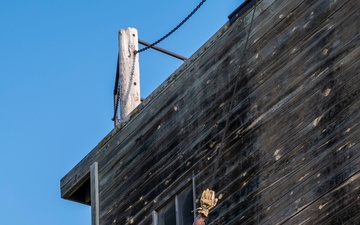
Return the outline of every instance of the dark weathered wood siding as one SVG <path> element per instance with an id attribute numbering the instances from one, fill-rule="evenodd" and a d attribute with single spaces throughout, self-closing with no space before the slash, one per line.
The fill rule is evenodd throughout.
<path id="1" fill-rule="evenodd" d="M 136 109 L 131 120 L 115 129 L 71 171 L 61 180 L 62 196 L 67 199 L 74 190 L 74 186 L 88 174 L 89 166 L 96 160 L 99 165 L 100 199 L 100 223 L 105 225 L 112 224 L 151 224 L 151 213 L 182 187 L 195 178 L 197 199 L 205 188 L 212 187 L 220 198 L 218 205 L 209 215 L 208 224 L 345 224 L 360 224 L 360 112 L 360 0 L 262 0 L 231 25 L 227 24 Z"/>

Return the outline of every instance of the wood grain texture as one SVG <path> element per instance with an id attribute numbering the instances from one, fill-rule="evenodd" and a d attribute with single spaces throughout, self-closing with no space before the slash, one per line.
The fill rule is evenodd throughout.
<path id="1" fill-rule="evenodd" d="M 204 189 L 211 188 L 215 190 L 220 200 L 209 216 L 207 224 L 355 224 L 359 223 L 360 199 L 360 147 L 359 143 L 360 127 L 360 23 L 360 2 L 356 0 L 335 1 L 331 0 L 312 1 L 308 0 L 264 0 L 259 2 L 230 26 L 226 24 L 185 63 L 176 71 L 147 99 L 132 112 L 132 118 L 115 129 L 61 180 L 62 197 L 68 198 L 76 189 L 92 163 L 97 161 L 99 166 L 100 206 L 100 224 L 151 224 L 153 211 L 158 209 L 195 178 L 197 200 Z"/>

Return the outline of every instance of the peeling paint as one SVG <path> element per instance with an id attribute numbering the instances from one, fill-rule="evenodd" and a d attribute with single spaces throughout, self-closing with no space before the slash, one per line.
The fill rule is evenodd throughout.
<path id="1" fill-rule="evenodd" d="M 246 184 L 247 186 L 248 181 L 244 181 L 246 182 L 243 182 L 242 186 L 243 188 Z"/>
<path id="2" fill-rule="evenodd" d="M 327 88 L 324 92 L 324 96 L 326 97 L 329 96 L 330 93 L 332 89 L 331 88 Z"/>
<path id="3" fill-rule="evenodd" d="M 299 183 L 301 181 L 308 176 L 309 173 L 306 174 L 299 179 Z"/>
<path id="4" fill-rule="evenodd" d="M 324 48 L 322 53 L 323 55 L 327 55 L 329 50 L 328 48 Z"/>
<path id="5" fill-rule="evenodd" d="M 219 200 L 223 198 L 223 194 L 220 194 L 218 197 Z"/>
<path id="6" fill-rule="evenodd" d="M 277 149 L 274 153 L 275 160 L 278 161 L 281 157 L 280 153 L 281 149 Z"/>
<path id="7" fill-rule="evenodd" d="M 305 219 L 305 220 L 298 224 L 299 225 L 307 224 L 308 222 L 311 218 L 310 216 L 309 218 Z"/>
<path id="8" fill-rule="evenodd" d="M 314 127 L 318 126 L 318 125 L 323 117 L 324 116 L 319 116 L 321 117 L 318 117 L 314 120 L 313 125 Z"/>
<path id="9" fill-rule="evenodd" d="M 344 149 L 348 144 L 348 143 L 345 144 L 339 147 L 336 151 L 337 152 L 338 152 Z"/>
<path id="10" fill-rule="evenodd" d="M 331 201 L 327 202 L 323 204 L 320 204 L 318 208 L 319 210 L 323 209 L 326 205 L 330 203 Z"/>

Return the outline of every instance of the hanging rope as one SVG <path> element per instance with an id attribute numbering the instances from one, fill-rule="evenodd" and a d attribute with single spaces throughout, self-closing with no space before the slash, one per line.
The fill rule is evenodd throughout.
<path id="1" fill-rule="evenodd" d="M 206 1 L 207 0 L 202 0 L 190 14 L 182 21 L 173 29 L 161 38 L 150 45 L 143 48 L 139 50 L 135 51 L 135 54 L 145 51 L 149 49 L 158 44 L 164 40 L 172 34 L 177 30 L 195 14 L 198 10 Z"/>
<path id="2" fill-rule="evenodd" d="M 218 153 L 217 157 L 210 184 L 210 186 L 213 190 L 214 188 L 215 180 L 219 164 L 220 159 L 224 145 L 224 141 L 228 127 L 230 115 L 230 113 L 232 106 L 232 102 L 233 102 L 237 87 L 237 83 L 235 83 L 232 96 L 230 100 L 228 114 L 226 118 L 226 120 L 224 130 L 220 144 L 218 148 L 217 147 Z M 246 54 L 246 52 L 250 34 L 252 27 L 253 22 L 256 8 L 256 4 L 253 12 L 251 21 L 249 26 L 247 38 L 245 42 L 245 45 L 243 53 L 243 58 Z"/>

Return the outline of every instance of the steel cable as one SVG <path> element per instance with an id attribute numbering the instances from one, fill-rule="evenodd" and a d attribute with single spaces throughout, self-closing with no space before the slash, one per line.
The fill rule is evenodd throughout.
<path id="1" fill-rule="evenodd" d="M 135 54 L 145 51 L 154 46 L 158 44 L 167 38 L 177 30 L 195 14 L 198 10 L 206 1 L 207 0 L 202 0 L 190 14 L 183 20 L 174 28 L 169 32 L 161 38 L 158 40 L 154 42 L 150 45 L 143 48 L 139 50 L 135 51 Z"/>

